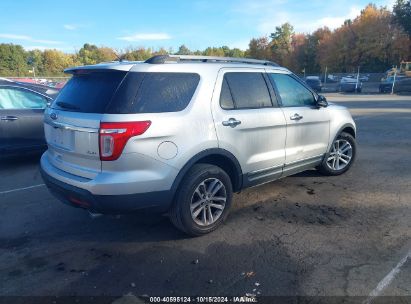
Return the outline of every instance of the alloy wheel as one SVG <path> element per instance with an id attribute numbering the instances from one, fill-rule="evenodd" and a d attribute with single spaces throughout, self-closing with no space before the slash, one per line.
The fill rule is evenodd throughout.
<path id="1" fill-rule="evenodd" d="M 344 169 L 351 161 L 353 154 L 353 150 L 351 145 L 350 142 L 344 139 L 338 139 L 333 143 L 331 151 L 327 159 L 327 166 L 331 169 L 335 171 L 338 171 Z"/>
<path id="2" fill-rule="evenodd" d="M 191 216 L 197 225 L 202 226 L 208 226 L 216 222 L 221 216 L 224 210 L 226 203 L 227 199 L 227 195 L 225 186 L 219 179 L 215 178 L 208 178 L 200 183 L 196 188 L 193 194 L 191 199 L 190 208 Z"/>

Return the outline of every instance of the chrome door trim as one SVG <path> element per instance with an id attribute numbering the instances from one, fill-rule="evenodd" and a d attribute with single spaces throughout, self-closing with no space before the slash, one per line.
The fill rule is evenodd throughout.
<path id="1" fill-rule="evenodd" d="M 283 171 L 283 176 L 286 176 L 294 174 L 303 171 L 307 169 L 313 168 L 321 163 L 323 159 L 325 154 L 321 154 L 316 156 L 300 160 L 286 164 L 285 165 Z"/>
<path id="2" fill-rule="evenodd" d="M 273 181 L 280 178 L 282 175 L 283 169 L 283 165 L 277 165 L 279 166 L 275 166 L 255 171 L 250 172 L 244 175 L 243 178 L 243 188 L 245 188 L 263 184 L 269 182 Z"/>

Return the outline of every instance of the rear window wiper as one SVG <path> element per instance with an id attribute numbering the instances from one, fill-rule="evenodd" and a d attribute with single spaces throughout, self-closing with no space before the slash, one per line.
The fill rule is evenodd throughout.
<path id="1" fill-rule="evenodd" d="M 80 110 L 80 108 L 72 104 L 64 102 L 57 102 L 56 104 L 60 107 L 62 108 L 74 110 Z"/>

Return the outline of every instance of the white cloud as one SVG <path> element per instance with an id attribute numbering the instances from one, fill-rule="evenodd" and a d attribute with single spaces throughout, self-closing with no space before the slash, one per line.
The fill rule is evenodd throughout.
<path id="1" fill-rule="evenodd" d="M 0 33 L 0 38 L 14 40 L 19 40 L 31 42 L 35 43 L 50 44 L 59 44 L 63 43 L 61 41 L 49 40 L 39 39 L 35 39 L 29 36 L 25 35 L 20 35 L 5 33 Z"/>
<path id="2" fill-rule="evenodd" d="M 130 36 L 118 37 L 117 39 L 131 42 L 138 41 L 158 40 L 168 40 L 173 38 L 168 34 L 166 33 L 139 33 Z"/>
<path id="3" fill-rule="evenodd" d="M 273 32 L 277 26 L 289 22 L 294 28 L 295 32 L 308 33 L 325 26 L 334 29 L 340 26 L 348 19 L 353 19 L 359 15 L 362 9 L 357 5 L 347 5 L 345 1 L 332 1 L 325 3 L 321 0 L 312 0 L 309 6 L 303 7 L 297 2 L 286 0 L 264 0 L 259 1 L 245 0 L 237 0 L 241 3 L 236 2 L 236 6 L 232 8 L 230 23 L 249 28 L 251 27 L 256 29 L 260 35 L 267 35 Z M 387 4 L 396 0 L 380 0 Z"/>
<path id="4" fill-rule="evenodd" d="M 346 19 L 354 19 L 358 16 L 359 16 L 361 12 L 361 8 L 357 7 L 351 7 L 349 13 L 345 15 L 341 16 L 329 17 L 328 16 L 320 19 L 316 22 L 312 24 L 314 30 L 319 27 L 323 27 L 326 26 L 330 28 L 331 29 L 335 29 L 342 25 Z"/>
<path id="5" fill-rule="evenodd" d="M 51 49 L 62 50 L 59 48 L 44 46 L 40 46 L 34 45 L 32 46 L 24 46 L 24 49 L 28 51 L 35 50 L 39 50 L 43 51 L 49 49 Z"/>
<path id="6" fill-rule="evenodd" d="M 301 33 L 308 33 L 312 32 L 321 27 L 326 26 L 332 30 L 333 30 L 343 25 L 345 20 L 349 19 L 353 19 L 360 15 L 361 11 L 361 8 L 356 6 L 352 6 L 346 14 L 334 16 L 327 16 L 317 19 L 312 17 L 308 18 L 303 15 L 305 14 L 298 13 L 276 12 L 275 17 L 265 20 L 261 21 L 258 26 L 258 30 L 263 34 L 267 34 L 275 30 L 275 27 L 280 25 L 286 22 L 288 22 L 293 26 L 295 31 Z"/>
<path id="7" fill-rule="evenodd" d="M 30 45 L 28 46 L 23 46 L 23 47 L 26 51 L 37 50 L 43 51 L 46 50 L 56 50 L 64 52 L 68 52 L 71 53 L 75 51 L 76 50 L 72 47 L 64 46 L 66 47 L 54 47 L 50 46 L 34 45 Z"/>
<path id="8" fill-rule="evenodd" d="M 78 25 L 72 24 L 67 24 L 63 25 L 64 28 L 68 30 L 76 30 L 78 27 Z"/>
<path id="9" fill-rule="evenodd" d="M 386 6 L 388 9 L 392 10 L 394 5 L 396 2 L 396 0 L 384 0 L 381 4 L 382 6 Z"/>
<path id="10" fill-rule="evenodd" d="M 0 34 L 0 38 L 10 39 L 17 40 L 30 40 L 31 38 L 31 37 L 23 35 L 7 34 Z"/>

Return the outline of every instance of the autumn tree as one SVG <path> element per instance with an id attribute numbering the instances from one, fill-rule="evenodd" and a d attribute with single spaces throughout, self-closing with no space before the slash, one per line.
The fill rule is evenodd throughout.
<path id="1" fill-rule="evenodd" d="M 261 37 L 259 38 L 255 38 L 251 39 L 248 50 L 246 52 L 246 56 L 249 57 L 257 59 L 263 59 L 268 60 L 272 57 L 268 39 L 267 37 Z"/>
<path id="2" fill-rule="evenodd" d="M 151 57 L 152 57 L 152 53 L 151 49 L 147 49 L 143 47 L 135 48 L 129 47 L 122 51 L 121 52 L 121 58 L 125 60 L 134 61 L 142 61 L 146 60 Z"/>
<path id="3" fill-rule="evenodd" d="M 79 50 L 78 54 L 78 58 L 80 62 L 84 65 L 90 65 L 102 62 L 112 61 L 117 59 L 117 56 L 113 49 L 106 47 L 98 47 L 95 45 L 89 44 L 87 43 L 83 45 L 83 47 Z"/>
<path id="4" fill-rule="evenodd" d="M 361 69 L 371 72 L 383 71 L 390 67 L 394 64 L 398 64 L 408 53 L 409 39 L 403 30 L 397 25 L 393 24 L 391 13 L 385 8 L 378 8 L 374 5 L 370 4 L 363 9 L 358 17 L 353 20 L 347 20 L 344 25 L 334 31 L 331 36 L 324 40 L 319 55 L 319 60 L 322 67 L 327 66 L 335 71 L 350 72 L 355 71 L 359 65 Z"/>
<path id="5" fill-rule="evenodd" d="M 68 54 L 66 54 L 58 50 L 45 50 L 43 53 L 43 58 L 44 72 L 43 76 L 58 76 L 63 74 L 64 69 L 74 66 L 78 65 L 78 62 L 75 61 L 75 56 Z"/>

